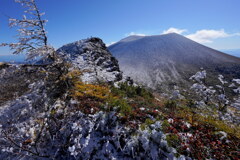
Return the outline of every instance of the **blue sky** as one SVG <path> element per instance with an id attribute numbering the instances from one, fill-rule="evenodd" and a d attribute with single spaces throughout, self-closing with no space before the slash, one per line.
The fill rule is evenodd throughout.
<path id="1" fill-rule="evenodd" d="M 126 36 L 135 34 L 144 35 L 156 35 L 164 33 L 176 32 L 203 44 L 216 49 L 233 49 L 240 48 L 240 22 L 239 18 L 240 12 L 240 0 L 36 0 L 40 10 L 46 13 L 45 18 L 49 20 L 46 27 L 48 34 L 50 44 L 57 48 L 67 43 L 93 36 L 101 37 L 106 44 L 118 41 Z M 8 21 L 6 15 L 17 18 L 21 16 L 23 11 L 20 5 L 11 0 L 0 0 L 0 42 L 14 42 L 15 29 L 8 29 Z M 5 47 L 0 49 L 0 55 L 7 54 L 11 52 Z"/>

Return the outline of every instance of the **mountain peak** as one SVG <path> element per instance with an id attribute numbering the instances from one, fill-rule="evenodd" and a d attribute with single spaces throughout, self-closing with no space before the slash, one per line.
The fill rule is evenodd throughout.
<path id="1" fill-rule="evenodd" d="M 173 38 L 175 38 L 173 37 L 178 38 L 176 37 L 181 38 L 179 37 L 184 38 L 188 39 L 187 38 L 179 34 L 175 33 L 166 33 L 168 34 L 154 35 L 131 35 L 120 40 L 119 42 L 124 42 L 122 43 L 127 42 L 129 42 L 142 39 L 146 39 L 157 38 L 166 37 Z M 116 43 L 115 44 L 108 46 L 111 47 L 109 46 L 114 46 Z"/>
<path id="2" fill-rule="evenodd" d="M 133 37 L 128 37 L 124 40 L 122 40 L 108 47 L 113 55 L 117 58 L 119 62 L 120 68 L 125 74 L 132 77 L 136 81 L 140 83 L 144 84 L 153 89 L 156 89 L 160 85 L 164 87 L 163 83 L 167 84 L 176 82 L 187 83 L 189 77 L 187 76 L 195 73 L 201 68 L 208 68 L 211 70 L 210 73 L 216 74 L 216 69 L 218 73 L 221 67 L 229 68 L 229 70 L 234 71 L 232 66 L 235 65 L 240 66 L 240 59 L 223 53 L 200 44 L 189 39 L 183 36 L 176 33 L 169 33 L 169 34 L 146 36 L 141 37 L 137 36 Z"/>
<path id="3" fill-rule="evenodd" d="M 161 35 L 177 35 L 182 36 L 180 34 L 173 32 L 169 33 L 163 34 Z"/>
<path id="4" fill-rule="evenodd" d="M 146 36 L 135 35 L 131 35 L 127 37 L 120 40 L 120 42 L 128 42 L 140 39 L 145 37 Z"/>

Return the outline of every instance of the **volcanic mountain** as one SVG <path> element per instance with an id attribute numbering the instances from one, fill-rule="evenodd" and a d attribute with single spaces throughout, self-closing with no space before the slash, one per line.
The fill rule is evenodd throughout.
<path id="1" fill-rule="evenodd" d="M 185 86 L 189 84 L 189 77 L 194 74 L 202 68 L 206 70 L 212 82 L 220 74 L 229 79 L 240 75 L 240 58 L 235 57 L 207 47 L 178 34 L 174 33 L 169 34 L 150 36 L 130 36 L 108 47 L 111 53 L 118 59 L 121 70 L 127 75 L 132 77 L 135 81 L 155 90 L 159 91 L 169 89 L 176 85 L 180 86 Z"/>

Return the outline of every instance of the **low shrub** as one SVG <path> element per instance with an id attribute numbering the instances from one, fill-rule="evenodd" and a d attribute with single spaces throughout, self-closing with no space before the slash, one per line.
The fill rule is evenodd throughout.
<path id="1" fill-rule="evenodd" d="M 162 123 L 162 130 L 165 132 L 167 132 L 170 126 L 169 122 L 166 120 L 165 119 Z"/>
<path id="2" fill-rule="evenodd" d="M 127 102 L 125 99 L 121 99 L 117 97 L 112 97 L 108 99 L 108 105 L 111 107 L 118 107 L 119 112 L 125 115 L 131 114 L 132 112 L 132 108 Z"/>
<path id="3" fill-rule="evenodd" d="M 172 112 L 173 111 L 175 111 L 177 107 L 177 105 L 176 101 L 172 100 L 167 100 L 164 105 L 166 109 L 167 109 Z"/>
<path id="4" fill-rule="evenodd" d="M 145 99 L 149 99 L 149 100 L 154 98 L 154 97 L 151 92 L 147 91 L 146 89 L 139 86 L 130 85 L 126 82 L 118 84 L 119 86 L 119 88 L 113 87 L 111 89 L 112 93 L 123 97 L 133 98 L 137 96 L 144 97 Z"/>
<path id="5" fill-rule="evenodd" d="M 101 100 L 106 100 L 110 95 L 110 90 L 107 86 L 103 86 L 91 84 L 86 84 L 82 82 L 79 81 L 74 83 L 74 86 L 72 90 L 72 96 L 76 98 L 81 97 L 86 97 L 95 98 Z"/>
<path id="6" fill-rule="evenodd" d="M 151 120 L 152 119 L 147 118 L 144 123 L 143 122 L 140 126 L 141 130 L 143 130 L 150 126 L 152 123 L 153 125 L 155 121 Z"/>
<path id="7" fill-rule="evenodd" d="M 168 143 L 168 145 L 172 147 L 177 148 L 181 145 L 181 142 L 179 138 L 176 134 L 172 133 L 170 133 L 166 135 L 166 139 Z"/>

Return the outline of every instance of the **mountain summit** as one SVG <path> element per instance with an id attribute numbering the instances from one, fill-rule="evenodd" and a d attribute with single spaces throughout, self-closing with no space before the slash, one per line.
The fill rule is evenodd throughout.
<path id="1" fill-rule="evenodd" d="M 240 59 L 226 54 L 210 48 L 193 41 L 185 37 L 175 33 L 171 33 L 169 34 L 150 36 L 130 36 L 110 46 L 109 47 L 110 52 L 118 59 L 121 70 L 126 74 L 131 76 L 134 80 L 149 87 L 153 89 L 168 88 L 178 83 L 182 85 L 186 84 L 189 78 L 201 68 L 203 68 L 210 72 L 213 77 L 220 73 L 227 76 L 239 74 L 237 70 L 240 66 Z"/>

